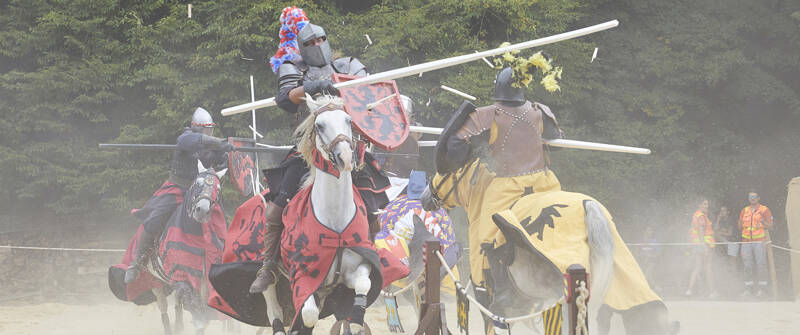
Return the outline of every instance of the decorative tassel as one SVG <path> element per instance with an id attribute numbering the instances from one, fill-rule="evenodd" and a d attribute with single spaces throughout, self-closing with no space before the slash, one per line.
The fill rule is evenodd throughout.
<path id="1" fill-rule="evenodd" d="M 279 47 L 274 56 L 270 58 L 270 65 L 273 72 L 277 73 L 279 67 L 286 61 L 291 61 L 299 57 L 299 46 L 297 42 L 297 36 L 299 32 L 309 21 L 304 11 L 296 6 L 284 8 L 280 17 L 281 29 L 279 33 L 280 41 Z"/>

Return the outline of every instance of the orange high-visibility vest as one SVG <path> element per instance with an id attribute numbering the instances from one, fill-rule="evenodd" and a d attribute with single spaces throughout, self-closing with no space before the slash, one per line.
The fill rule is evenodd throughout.
<path id="1" fill-rule="evenodd" d="M 773 223 L 773 218 L 772 213 L 768 207 L 759 204 L 757 208 L 754 210 L 749 206 L 745 207 L 740 214 L 740 220 L 742 223 L 742 237 L 743 241 L 761 241 L 765 240 L 765 230 L 764 223 Z"/>
<path id="2" fill-rule="evenodd" d="M 707 215 L 700 210 L 698 210 L 693 214 L 692 226 L 690 232 L 690 238 L 692 242 L 697 243 L 701 242 L 700 236 L 700 232 L 703 231 L 703 242 L 707 243 L 709 246 L 714 247 L 715 240 L 713 234 L 712 222 L 708 219 Z"/>

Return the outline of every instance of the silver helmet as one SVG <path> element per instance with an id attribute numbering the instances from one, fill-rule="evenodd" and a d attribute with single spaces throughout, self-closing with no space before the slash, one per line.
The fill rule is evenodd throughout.
<path id="1" fill-rule="evenodd" d="M 323 28 L 315 24 L 308 23 L 304 28 L 299 31 L 298 35 L 298 39 L 301 57 L 306 64 L 317 67 L 322 67 L 331 63 L 332 61 L 332 52 L 328 42 L 326 34 Z M 313 40 L 320 37 L 324 38 L 324 41 L 319 45 L 314 45 Z M 307 42 L 311 42 L 307 46 Z"/>
<path id="2" fill-rule="evenodd" d="M 191 123 L 191 127 L 193 131 L 197 132 L 201 132 L 205 129 L 212 129 L 216 125 L 213 120 L 211 114 L 203 108 L 198 107 L 195 111 L 192 117 Z"/>
<path id="3" fill-rule="evenodd" d="M 407 96 L 403 95 L 400 95 L 401 101 L 408 117 L 409 121 L 411 121 L 412 120 L 414 116 L 413 111 L 413 103 L 412 99 Z"/>

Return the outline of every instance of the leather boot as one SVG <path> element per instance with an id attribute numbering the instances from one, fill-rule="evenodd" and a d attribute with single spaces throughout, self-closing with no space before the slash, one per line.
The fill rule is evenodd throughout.
<path id="1" fill-rule="evenodd" d="M 276 282 L 276 271 L 279 254 L 280 239 L 283 228 L 282 220 L 282 208 L 272 202 L 268 202 L 265 211 L 266 224 L 265 225 L 264 244 L 263 261 L 262 266 L 259 270 L 256 278 L 250 287 L 249 292 L 254 294 L 263 292 L 271 285 Z"/>
<path id="2" fill-rule="evenodd" d="M 155 247 L 155 237 L 157 234 L 148 233 L 147 230 L 142 230 L 137 247 L 135 257 L 133 261 L 126 270 L 124 278 L 124 284 L 130 284 L 138 278 L 140 270 L 143 270 L 146 266 Z"/>

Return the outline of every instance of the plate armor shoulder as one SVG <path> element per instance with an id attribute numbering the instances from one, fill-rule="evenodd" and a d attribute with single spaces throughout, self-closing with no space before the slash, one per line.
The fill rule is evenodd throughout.
<path id="1" fill-rule="evenodd" d="M 346 74 L 352 75 L 363 76 L 367 75 L 366 66 L 362 63 L 356 58 L 352 57 L 345 57 L 334 60 L 332 65 L 337 73 Z"/>
<path id="2" fill-rule="evenodd" d="M 279 87 L 284 87 L 284 86 L 298 81 L 302 79 L 303 73 L 299 67 L 293 63 L 287 61 L 280 65 L 278 71 L 279 83 Z"/>

